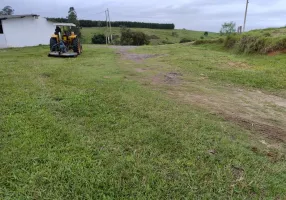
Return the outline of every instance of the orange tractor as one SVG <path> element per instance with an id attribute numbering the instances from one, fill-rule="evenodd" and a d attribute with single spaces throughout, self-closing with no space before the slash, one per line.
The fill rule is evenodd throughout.
<path id="1" fill-rule="evenodd" d="M 70 23 L 55 23 L 57 24 L 53 24 L 56 26 L 55 33 L 51 36 L 50 41 L 50 52 L 48 56 L 53 57 L 76 57 L 82 53 L 82 46 L 78 37 L 74 33 L 67 30 L 66 31 L 66 27 L 74 27 L 77 25 Z"/>

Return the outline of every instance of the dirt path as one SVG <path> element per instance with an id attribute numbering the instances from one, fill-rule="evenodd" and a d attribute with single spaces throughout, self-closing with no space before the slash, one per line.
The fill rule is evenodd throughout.
<path id="1" fill-rule="evenodd" d="M 118 54 L 119 54 L 126 59 L 133 60 L 131 61 L 137 62 L 141 62 L 146 59 L 154 57 L 158 56 L 157 55 L 151 54 L 142 54 L 128 53 L 128 51 L 136 48 L 136 46 L 112 46 L 110 47 L 116 49 Z"/>
<path id="2" fill-rule="evenodd" d="M 280 147 L 286 144 L 286 99 L 276 96 L 264 93 L 258 90 L 249 90 L 231 86 L 224 86 L 213 84 L 211 81 L 204 77 L 185 77 L 184 74 L 178 73 L 173 71 L 169 71 L 160 66 L 160 64 L 149 63 L 144 61 L 145 59 L 155 57 L 160 55 L 138 54 L 128 53 L 129 50 L 137 47 L 115 47 L 123 58 L 138 63 L 138 65 L 133 65 L 135 72 L 145 74 L 143 81 L 148 82 L 153 86 L 162 88 L 172 97 L 185 103 L 191 103 L 196 105 L 222 117 L 227 121 L 231 121 L 240 126 L 254 133 L 258 133 L 258 137 L 268 139 L 274 147 Z M 148 65 L 148 67 L 144 67 L 144 65 Z"/>

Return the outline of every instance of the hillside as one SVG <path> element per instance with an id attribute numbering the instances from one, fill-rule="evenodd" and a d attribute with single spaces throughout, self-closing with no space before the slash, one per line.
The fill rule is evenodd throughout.
<path id="1" fill-rule="evenodd" d="M 157 39 L 151 39 L 151 45 L 163 44 L 174 43 L 179 43 L 181 39 L 185 38 L 194 40 L 199 39 L 203 36 L 204 38 L 204 32 L 199 31 L 183 30 L 175 29 L 177 30 L 157 29 L 137 28 L 132 28 L 132 30 L 137 31 L 141 31 L 150 36 L 153 38 L 159 38 Z M 91 39 L 94 34 L 103 33 L 105 33 L 106 29 L 105 27 L 103 28 L 94 27 L 92 28 L 83 28 L 82 31 L 83 39 L 83 43 L 89 44 L 91 43 Z M 112 31 L 113 35 L 117 35 L 120 36 L 120 28 L 112 28 Z M 208 39 L 211 39 L 219 37 L 219 33 L 209 33 Z"/>
<path id="2" fill-rule="evenodd" d="M 247 32 L 250 34 L 258 34 L 266 36 L 275 37 L 286 36 L 286 27 L 282 27 L 280 28 L 272 28 L 260 29 L 254 30 Z"/>
<path id="3" fill-rule="evenodd" d="M 280 28 L 274 28 L 260 29 L 254 30 L 240 34 L 235 33 L 228 35 L 223 36 L 218 39 L 210 39 L 198 40 L 193 43 L 195 45 L 208 44 L 215 44 L 216 47 L 220 46 L 226 50 L 231 51 L 235 53 L 250 54 L 262 54 L 275 55 L 286 51 L 286 30 L 285 26 Z"/>

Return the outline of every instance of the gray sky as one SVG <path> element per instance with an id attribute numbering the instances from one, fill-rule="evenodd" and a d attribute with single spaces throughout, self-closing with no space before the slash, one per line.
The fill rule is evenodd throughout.
<path id="1" fill-rule="evenodd" d="M 47 0 L 0 0 L 0 8 L 10 4 L 15 10 L 15 14 L 28 14 L 33 13 L 38 14 L 44 17 L 66 17 L 70 6 L 75 7 L 79 19 L 104 20 L 105 16 L 104 13 L 96 14 L 109 8 L 112 21 L 121 21 L 119 20 L 133 21 L 175 23 L 176 28 L 184 28 L 193 30 L 212 31 L 219 31 L 222 23 L 228 21 L 233 21 L 242 26 L 244 15 L 246 0 L 156 0 L 80 0 L 55 0 L 51 1 Z M 247 30 L 251 29 L 273 27 L 280 27 L 286 25 L 286 0 L 250 0 L 247 26 Z"/>

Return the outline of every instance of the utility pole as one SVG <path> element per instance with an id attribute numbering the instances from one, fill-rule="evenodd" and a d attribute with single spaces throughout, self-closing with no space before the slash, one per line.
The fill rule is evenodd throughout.
<path id="1" fill-rule="evenodd" d="M 246 21 L 248 9 L 249 0 L 246 0 L 246 7 L 244 21 L 243 32 L 245 32 Z"/>
<path id="2" fill-rule="evenodd" d="M 107 9 L 108 17 L 110 30 L 110 43 L 112 40 L 112 36 L 111 23 L 109 11 L 109 9 Z"/>
<path id="3" fill-rule="evenodd" d="M 105 11 L 106 19 L 106 27 L 107 25 L 106 34 L 106 46 L 108 43 L 108 19 L 107 10 Z"/>

